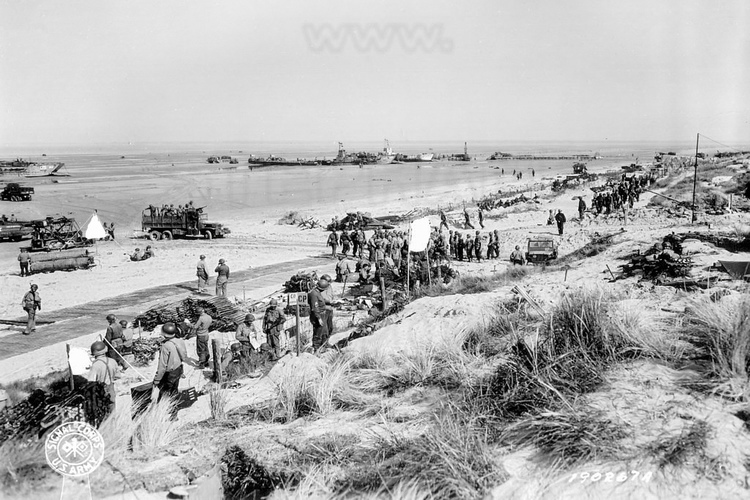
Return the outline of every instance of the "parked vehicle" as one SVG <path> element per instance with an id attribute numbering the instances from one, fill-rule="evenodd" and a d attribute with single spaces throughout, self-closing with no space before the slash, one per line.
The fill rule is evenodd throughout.
<path id="1" fill-rule="evenodd" d="M 532 237 L 528 239 L 528 247 L 526 255 L 527 262 L 535 264 L 543 264 L 558 257 L 558 250 L 556 241 L 552 237 L 546 236 L 539 236 L 537 237 Z"/>
<path id="2" fill-rule="evenodd" d="M 174 238 L 201 238 L 210 239 L 223 237 L 231 231 L 220 223 L 208 222 L 208 217 L 202 207 L 179 211 L 163 211 L 153 207 L 149 207 L 142 212 L 142 230 L 148 233 L 151 240 L 157 240 L 161 239 L 170 240 Z"/>
<path id="3" fill-rule="evenodd" d="M 8 183 L 0 194 L 0 200 L 7 201 L 31 201 L 34 188 L 32 187 L 21 186 L 17 183 Z"/>

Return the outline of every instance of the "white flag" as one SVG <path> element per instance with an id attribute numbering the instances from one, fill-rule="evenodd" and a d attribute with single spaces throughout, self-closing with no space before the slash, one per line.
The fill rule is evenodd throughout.
<path id="1" fill-rule="evenodd" d="M 426 217 L 411 222 L 411 232 L 409 242 L 409 252 L 421 252 L 426 250 L 430 237 L 431 229 L 429 219 Z"/>

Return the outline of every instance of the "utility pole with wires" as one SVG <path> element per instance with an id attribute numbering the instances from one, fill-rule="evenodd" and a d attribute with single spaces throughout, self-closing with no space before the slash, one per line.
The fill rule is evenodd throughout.
<path id="1" fill-rule="evenodd" d="M 691 222 L 694 223 L 697 221 L 696 208 L 696 196 L 697 182 L 698 160 L 700 132 L 699 134 L 698 132 L 696 140 L 696 146 L 694 168 L 694 179 L 693 183 L 692 204 L 692 218 Z"/>

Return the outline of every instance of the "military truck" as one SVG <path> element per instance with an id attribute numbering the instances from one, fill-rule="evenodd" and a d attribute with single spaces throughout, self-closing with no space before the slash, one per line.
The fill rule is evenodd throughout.
<path id="1" fill-rule="evenodd" d="M 32 236 L 33 231 L 33 227 L 30 221 L 23 221 L 9 220 L 4 215 L 0 220 L 0 240 L 4 240 L 19 241 L 25 238 Z"/>
<path id="2" fill-rule="evenodd" d="M 142 212 L 142 230 L 149 234 L 150 239 L 154 241 L 161 239 L 168 240 L 175 238 L 203 238 L 207 239 L 222 238 L 231 231 L 220 223 L 208 222 L 208 215 L 203 211 L 203 207 L 184 210 L 176 210 L 162 209 L 152 206 Z"/>
<path id="3" fill-rule="evenodd" d="M 535 264 L 544 264 L 558 257 L 558 252 L 557 243 L 553 237 L 545 236 L 536 236 L 528 239 L 528 247 L 526 255 L 526 261 Z"/>
<path id="4" fill-rule="evenodd" d="M 34 188 L 32 187 L 21 186 L 17 183 L 8 183 L 0 193 L 0 200 L 7 201 L 31 201 Z"/>

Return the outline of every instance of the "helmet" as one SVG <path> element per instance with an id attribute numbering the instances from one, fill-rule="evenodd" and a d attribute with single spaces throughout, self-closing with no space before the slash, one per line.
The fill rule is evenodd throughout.
<path id="1" fill-rule="evenodd" d="M 219 259 L 219 264 L 224 264 L 225 262 L 225 260 L 223 259 Z"/>
<path id="2" fill-rule="evenodd" d="M 331 280 L 331 276 L 327 274 L 323 274 L 320 279 L 326 280 L 326 281 L 330 282 Z"/>
<path id="3" fill-rule="evenodd" d="M 91 351 L 92 355 L 96 356 L 106 354 L 108 349 L 104 342 L 100 341 L 95 341 L 91 346 Z"/>
<path id="4" fill-rule="evenodd" d="M 247 314 L 245 317 L 245 321 L 248 322 L 246 321 L 254 322 L 256 318 L 255 317 L 253 314 Z"/>
<path id="5" fill-rule="evenodd" d="M 278 301 L 274 298 L 273 298 L 269 300 L 269 305 L 273 306 L 277 306 L 278 305 Z"/>
<path id="6" fill-rule="evenodd" d="M 110 322 L 114 321 L 116 318 L 114 314 L 109 314 L 106 316 L 106 320 Z"/>
<path id="7" fill-rule="evenodd" d="M 207 257 L 204 255 L 200 255 L 200 259 L 204 259 Z"/>
<path id="8" fill-rule="evenodd" d="M 167 322 L 169 323 L 165 323 L 162 327 L 162 334 L 166 337 L 171 337 L 175 335 L 177 331 L 177 329 L 173 322 Z"/>

